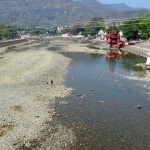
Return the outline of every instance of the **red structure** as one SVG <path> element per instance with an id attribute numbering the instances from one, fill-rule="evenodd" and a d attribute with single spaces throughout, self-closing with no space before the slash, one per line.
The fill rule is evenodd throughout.
<path id="1" fill-rule="evenodd" d="M 106 56 L 106 60 L 116 59 L 118 60 L 120 59 L 120 55 L 124 56 L 125 54 L 125 52 L 121 50 L 117 51 L 119 50 L 117 49 L 119 49 L 127 45 L 127 44 L 124 43 L 126 42 L 121 40 L 119 32 L 110 32 L 109 34 L 109 31 L 106 35 L 106 41 L 110 46 L 110 51 L 108 51 Z M 120 51 L 120 53 L 118 52 Z"/>
<path id="2" fill-rule="evenodd" d="M 106 35 L 106 41 L 110 46 L 110 48 L 120 48 L 130 45 L 134 45 L 140 43 L 140 41 L 139 40 L 128 42 L 127 42 L 123 40 L 122 41 L 119 33 L 120 32 L 108 32 Z"/>
<path id="3" fill-rule="evenodd" d="M 106 55 L 106 59 L 109 63 L 109 67 L 111 72 L 114 72 L 116 61 L 117 60 L 121 59 L 120 58 L 120 57 L 124 57 L 125 55 L 125 51 L 124 51 L 120 48 L 126 47 L 124 46 L 132 45 L 140 43 L 140 41 L 135 41 L 127 42 L 123 40 L 122 41 L 119 33 L 120 32 L 110 32 L 109 34 L 109 31 L 106 35 L 106 41 L 109 45 L 110 46 L 110 50 L 108 50 Z"/>
<path id="4" fill-rule="evenodd" d="M 118 44 L 122 41 L 120 41 L 120 36 L 119 32 L 113 32 L 109 33 L 109 31 L 106 35 L 106 40 L 108 44 L 109 44 L 111 48 L 113 47 L 118 48 Z"/>
<path id="5" fill-rule="evenodd" d="M 125 52 L 124 51 L 122 51 L 119 53 L 117 50 L 111 50 L 107 52 L 107 54 L 106 54 L 106 59 L 108 62 L 110 59 L 116 59 L 119 60 L 121 55 L 122 57 L 125 56 Z M 121 53 L 121 54 L 120 54 Z"/>

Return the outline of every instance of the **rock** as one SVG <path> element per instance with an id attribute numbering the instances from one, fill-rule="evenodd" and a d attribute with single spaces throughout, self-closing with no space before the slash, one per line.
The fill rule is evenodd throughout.
<path id="1" fill-rule="evenodd" d="M 61 117 L 61 114 L 56 114 L 56 117 Z"/>
<path id="2" fill-rule="evenodd" d="M 146 69 L 150 70 L 150 65 L 148 65 L 147 64 Z"/>
<path id="3" fill-rule="evenodd" d="M 70 92 L 70 94 L 74 94 L 74 92 Z"/>
<path id="4" fill-rule="evenodd" d="M 135 106 L 139 109 L 141 109 L 143 107 L 140 105 Z"/>
<path id="5" fill-rule="evenodd" d="M 140 63 L 133 66 L 136 68 L 139 69 L 146 69 L 146 64 L 142 63 Z"/>
<path id="6" fill-rule="evenodd" d="M 58 103 L 61 104 L 67 105 L 68 103 L 65 101 L 61 101 L 61 102 Z"/>
<path id="7" fill-rule="evenodd" d="M 90 91 L 94 91 L 94 89 L 90 89 Z"/>
<path id="8" fill-rule="evenodd" d="M 53 112 L 52 117 L 55 116 L 56 112 Z"/>
<path id="9" fill-rule="evenodd" d="M 77 96 L 81 96 L 81 94 L 77 94 Z"/>
<path id="10" fill-rule="evenodd" d="M 100 103 L 104 103 L 104 101 L 99 101 Z"/>
<path id="11" fill-rule="evenodd" d="M 13 146 L 20 144 L 22 142 L 15 142 L 14 141 Z"/>
<path id="12" fill-rule="evenodd" d="M 40 116 L 34 116 L 38 118 Z"/>
<path id="13" fill-rule="evenodd" d="M 28 149 L 31 145 L 28 141 L 25 145 Z"/>

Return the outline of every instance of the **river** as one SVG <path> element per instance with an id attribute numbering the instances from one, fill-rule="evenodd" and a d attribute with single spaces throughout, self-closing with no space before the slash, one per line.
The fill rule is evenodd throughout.
<path id="1" fill-rule="evenodd" d="M 119 59 L 121 60 L 114 60 L 107 62 L 104 55 L 91 54 L 79 53 L 64 53 L 64 55 L 73 59 L 72 63 L 70 67 L 68 75 L 66 76 L 65 83 L 68 86 L 74 89 L 71 95 L 63 99 L 64 103 L 59 103 L 60 99 L 59 98 L 56 105 L 56 109 L 62 116 L 56 120 L 69 128 L 72 128 L 76 136 L 76 140 L 70 145 L 68 149 L 79 150 L 140 150 L 146 150 L 150 149 L 150 120 L 149 122 L 150 114 L 150 96 L 149 91 L 150 83 L 140 79 L 144 77 L 148 77 L 150 73 L 149 71 L 138 71 L 133 68 L 133 65 L 139 62 L 145 62 L 145 59 L 134 55 L 129 54 L 124 58 Z M 143 106 L 138 110 L 137 105 Z"/>

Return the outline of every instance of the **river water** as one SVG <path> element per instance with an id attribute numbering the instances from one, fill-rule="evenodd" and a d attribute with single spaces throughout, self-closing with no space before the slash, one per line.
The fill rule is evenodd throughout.
<path id="1" fill-rule="evenodd" d="M 56 110 L 62 115 L 58 119 L 61 123 L 69 128 L 72 128 L 76 136 L 76 140 L 70 145 L 68 149 L 79 150 L 146 150 L 150 149 L 150 98 L 149 94 L 150 90 L 150 83 L 140 80 L 144 77 L 149 75 L 150 73 L 149 71 L 138 71 L 133 68 L 133 65 L 139 62 L 146 62 L 145 58 L 138 57 L 130 54 L 125 57 L 118 60 L 114 60 L 107 62 L 104 55 L 91 54 L 79 53 L 65 53 L 64 55 L 73 59 L 72 63 L 70 67 L 68 75 L 66 76 L 65 83 L 68 87 L 72 87 L 74 89 L 71 95 L 63 99 L 59 99 L 56 105 Z M 140 105 L 143 107 L 139 109 L 135 106 Z M 60 101 L 64 101 L 64 103 L 59 103 Z M 132 80 L 137 79 L 139 80 Z"/>

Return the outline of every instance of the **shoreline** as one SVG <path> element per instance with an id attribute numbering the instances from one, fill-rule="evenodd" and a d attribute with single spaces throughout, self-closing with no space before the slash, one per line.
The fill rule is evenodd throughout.
<path id="1" fill-rule="evenodd" d="M 68 129 L 60 124 L 55 124 L 53 120 L 53 115 L 60 115 L 55 113 L 55 104 L 56 98 L 68 96 L 72 89 L 64 85 L 64 79 L 68 71 L 69 66 L 71 62 L 71 59 L 64 56 L 56 51 L 54 50 L 59 50 L 59 46 L 62 51 L 70 52 L 88 52 L 86 53 L 96 52 L 97 50 L 87 48 L 85 44 L 77 43 L 73 41 L 54 39 L 51 42 L 51 38 L 49 43 L 37 42 L 27 42 L 23 44 L 13 46 L 0 49 L 2 59 L 0 59 L 0 89 L 2 96 L 0 102 L 1 111 L 0 122 L 1 131 L 0 129 L 0 149 L 5 149 L 5 150 L 21 148 L 42 148 L 46 147 L 54 149 L 60 149 L 63 147 L 67 147 L 68 143 L 72 143 L 75 137 L 71 129 Z M 55 86 L 53 87 L 50 86 L 50 81 L 53 80 Z M 45 135 L 47 132 L 52 136 Z M 53 130 L 57 130 L 58 131 L 53 133 Z"/>

